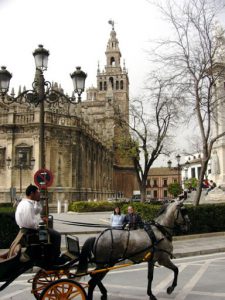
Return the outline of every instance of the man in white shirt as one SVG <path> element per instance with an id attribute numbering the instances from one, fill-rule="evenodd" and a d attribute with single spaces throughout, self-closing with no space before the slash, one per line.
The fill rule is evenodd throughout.
<path id="1" fill-rule="evenodd" d="M 42 209 L 42 207 L 40 203 L 40 193 L 38 189 L 35 185 L 29 185 L 26 190 L 26 198 L 23 198 L 18 205 L 16 210 L 15 217 L 17 225 L 21 228 L 25 228 L 28 229 L 28 232 L 36 231 L 38 228 L 39 223 L 41 219 L 40 213 Z M 60 256 L 61 237 L 60 233 L 52 229 L 48 228 L 48 232 L 50 237 L 50 241 L 53 245 L 54 246 L 55 254 L 54 252 L 56 258 Z"/>
<path id="2" fill-rule="evenodd" d="M 38 229 L 38 226 L 41 219 L 40 214 L 42 207 L 40 203 L 40 194 L 37 187 L 35 186 L 30 185 L 26 190 L 26 198 L 23 198 L 18 205 L 16 211 L 15 217 L 17 225 L 21 228 L 34 229 Z"/>

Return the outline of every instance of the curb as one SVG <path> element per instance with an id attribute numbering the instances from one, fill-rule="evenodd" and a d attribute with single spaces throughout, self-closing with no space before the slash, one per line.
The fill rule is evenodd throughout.
<path id="1" fill-rule="evenodd" d="M 210 249 L 209 249 L 194 251 L 183 253 L 173 253 L 175 259 L 187 257 L 196 256 L 211 254 L 220 253 L 225 252 L 225 247 L 220 248 Z"/>
<path id="2" fill-rule="evenodd" d="M 173 241 L 185 240 L 192 239 L 205 238 L 210 237 L 225 236 L 225 232 L 213 232 L 209 233 L 204 233 L 188 235 L 174 236 L 173 237 Z"/>

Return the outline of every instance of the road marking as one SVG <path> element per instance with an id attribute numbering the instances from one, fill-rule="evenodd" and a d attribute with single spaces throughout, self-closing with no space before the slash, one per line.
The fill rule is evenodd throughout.
<path id="1" fill-rule="evenodd" d="M 23 289 L 18 291 L 18 290 L 14 292 L 10 293 L 5 296 L 1 297 L 1 300 L 8 300 L 12 299 L 12 297 L 16 296 L 23 293 L 27 291 L 30 291 L 31 289 L 31 287 L 30 287 Z"/>
<path id="2" fill-rule="evenodd" d="M 104 283 L 104 286 L 110 288 L 122 289 L 135 290 L 146 291 L 147 293 L 147 286 L 145 287 L 140 287 L 128 285 L 124 285 L 112 284 Z"/>
<path id="3" fill-rule="evenodd" d="M 176 300 L 184 300 L 192 290 L 193 288 L 202 276 L 207 270 L 211 262 L 212 261 L 206 261 L 206 263 L 202 265 L 198 271 L 195 274 L 188 282 L 183 288 L 177 295 L 175 299 Z"/>
<path id="4" fill-rule="evenodd" d="M 204 296 L 219 297 L 223 297 L 221 298 L 225 299 L 225 293 L 217 293 L 207 292 L 195 291 L 191 291 L 189 294 Z"/>
<path id="5" fill-rule="evenodd" d="M 172 270 L 170 274 L 156 286 L 153 290 L 153 294 L 157 294 L 166 288 L 173 279 L 174 278 L 174 274 Z M 188 265 L 183 265 L 179 267 L 179 273 L 181 273 L 187 266 Z M 154 278 L 153 281 L 154 283 Z"/>
<path id="6" fill-rule="evenodd" d="M 116 293 L 107 293 L 108 297 L 109 298 L 114 297 L 118 300 L 119 299 L 124 299 L 128 300 L 126 299 L 141 300 L 146 300 L 147 291 L 146 290 L 146 294 L 145 296 L 137 295 L 127 294 L 123 293 L 121 294 L 120 292 Z M 95 294 L 93 295 L 101 295 L 101 293 L 97 291 L 93 293 Z M 166 300 L 168 300 L 167 298 Z"/>
<path id="7" fill-rule="evenodd" d="M 223 252 L 220 253 L 216 253 L 201 255 L 192 256 L 180 258 L 175 259 L 175 261 L 181 261 L 179 260 L 183 261 L 190 260 L 190 261 L 197 258 L 201 258 L 201 260 L 205 260 L 208 257 L 223 256 L 224 259 L 224 255 L 225 253 Z"/>

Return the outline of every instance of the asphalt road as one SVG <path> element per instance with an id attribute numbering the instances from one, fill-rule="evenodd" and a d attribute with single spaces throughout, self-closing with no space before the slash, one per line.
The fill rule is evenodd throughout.
<path id="1" fill-rule="evenodd" d="M 225 299 L 225 283 L 224 279 L 225 269 L 225 253 L 217 253 L 208 255 L 189 257 L 185 258 L 175 259 L 174 262 L 179 268 L 179 272 L 178 285 L 173 294 L 167 295 L 166 290 L 173 277 L 172 272 L 162 267 L 155 268 L 153 287 L 153 291 L 158 300 L 166 300 L 170 299 L 179 300 L 214 300 Z M 104 283 L 108 290 L 108 300 L 122 300 L 126 299 L 137 300 L 147 300 L 148 298 L 146 294 L 147 278 L 147 265 L 145 264 L 138 265 L 109 272 L 109 273 L 104 280 Z M 0 300 L 30 300 L 35 298 L 30 294 L 31 286 L 27 281 L 33 274 L 23 274 L 6 289 L 0 293 Z M 98 291 L 95 291 L 94 300 L 100 299 L 100 295 Z M 88 280 L 88 275 L 86 278 L 82 278 L 83 282 Z"/>

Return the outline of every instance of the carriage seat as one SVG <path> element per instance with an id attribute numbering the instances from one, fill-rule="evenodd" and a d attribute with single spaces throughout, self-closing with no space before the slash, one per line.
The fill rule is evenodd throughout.
<path id="1" fill-rule="evenodd" d="M 7 251 L 4 253 L 0 255 L 0 264 L 7 261 L 14 259 L 16 256 L 20 256 L 21 252 L 21 246 L 22 245 L 18 244 L 15 246 L 11 249 L 11 248 Z"/>
<path id="2" fill-rule="evenodd" d="M 67 252 L 66 252 L 63 254 L 73 260 L 78 259 L 80 255 L 80 252 L 79 241 L 78 237 L 70 235 L 66 235 L 66 242 Z"/>

